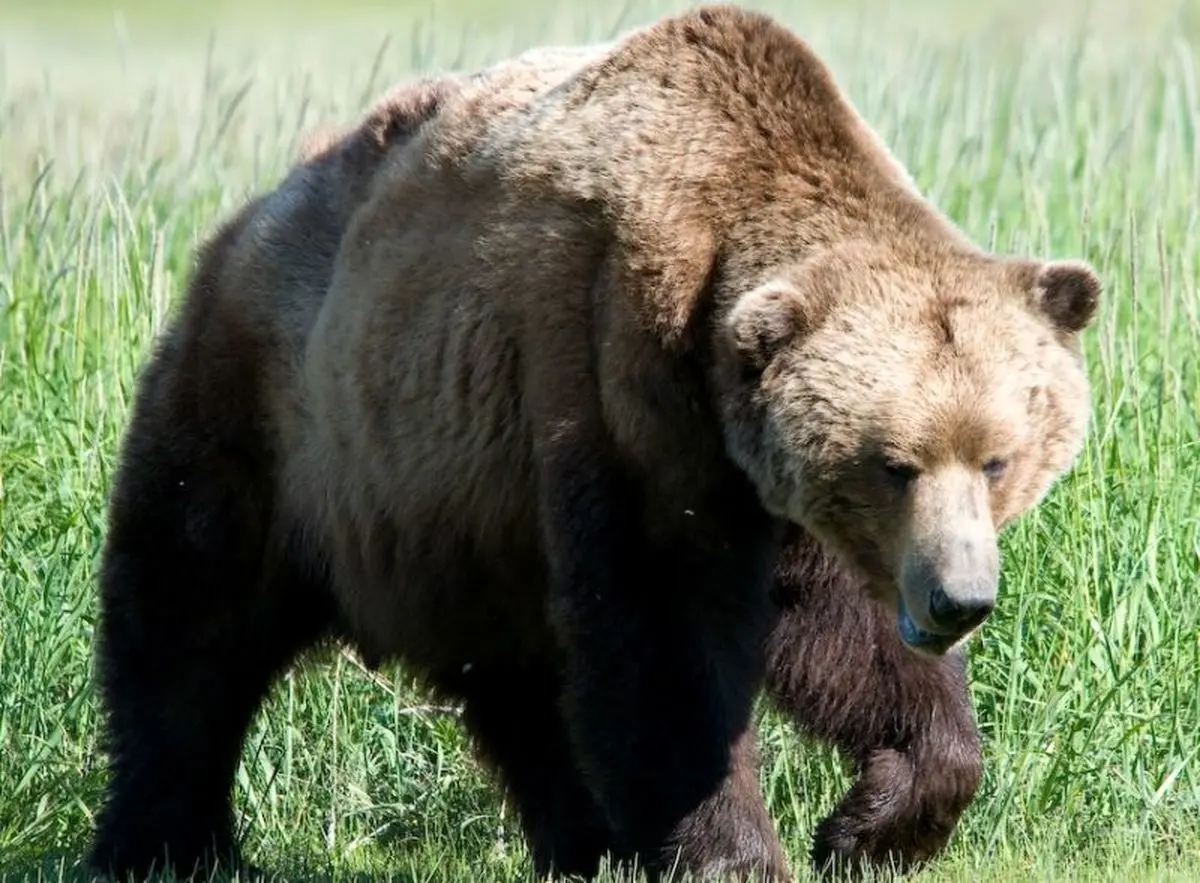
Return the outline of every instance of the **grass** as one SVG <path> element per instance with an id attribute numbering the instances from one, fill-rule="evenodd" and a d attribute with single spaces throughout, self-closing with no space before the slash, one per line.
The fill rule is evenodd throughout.
<path id="1" fill-rule="evenodd" d="M 828 57 L 851 96 L 933 198 L 977 240 L 1003 250 L 1088 258 L 1107 283 L 1102 316 L 1085 342 L 1096 396 L 1092 435 L 1076 470 L 1006 536 L 1002 605 L 972 654 L 972 690 L 986 742 L 986 782 L 945 856 L 914 880 L 1200 880 L 1200 521 L 1200 94 L 1197 14 L 1160 3 L 986 4 L 968 17 L 935 0 L 909 10 L 781 1 L 770 6 Z M 270 4 L 177 20 L 141 1 L 119 15 L 86 0 L 15 0 L 0 19 L 0 876 L 74 879 L 104 779 L 90 673 L 96 560 L 104 532 L 104 499 L 137 370 L 181 289 L 195 242 L 251 192 L 279 179 L 299 130 L 325 119 L 350 119 L 384 83 L 426 68 L 480 65 L 534 43 L 600 38 L 679 6 L 647 0 L 620 10 L 545 3 L 478 15 L 484 4 L 455 6 L 402 3 L 384 10 L 360 1 L 338 16 L 311 1 L 281 29 L 267 26 Z M 278 685 L 249 735 L 235 798 L 248 854 L 267 867 L 339 878 L 379 874 L 402 880 L 513 880 L 529 875 L 525 847 L 471 756 L 452 709 L 432 708 L 398 669 L 370 676 L 345 654 L 296 669 Z M 838 759 L 765 714 L 762 780 L 790 853 L 801 872 L 813 826 L 849 782 Z"/>

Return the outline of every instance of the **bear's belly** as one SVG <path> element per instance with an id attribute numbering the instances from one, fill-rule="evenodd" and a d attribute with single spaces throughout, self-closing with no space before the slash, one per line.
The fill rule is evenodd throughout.
<path id="1" fill-rule="evenodd" d="M 439 551 L 403 565 L 390 604 L 394 612 L 385 628 L 372 627 L 370 634 L 383 656 L 395 658 L 445 692 L 460 696 L 470 684 L 550 662 L 555 647 L 546 614 L 546 571 L 537 552 L 512 546 L 504 550 L 484 551 L 466 537 L 448 538 L 444 533 L 435 541 Z"/>
<path id="2" fill-rule="evenodd" d="M 531 428 L 523 405 L 523 364 L 511 320 L 490 297 L 466 282 L 451 295 L 378 282 L 364 270 L 363 285 L 333 285 L 311 336 L 296 383 L 303 406 L 286 440 L 289 496 L 323 536 L 338 601 L 349 635 L 370 657 L 399 657 L 429 676 L 484 664 L 515 664 L 540 655 L 550 643 L 544 610 L 545 576 L 537 518 L 537 485 Z"/>
<path id="3" fill-rule="evenodd" d="M 420 466 L 371 475 L 365 461 L 344 461 L 337 470 L 328 462 L 324 471 L 334 479 L 326 488 L 323 532 L 334 592 L 347 636 L 370 659 L 399 659 L 444 689 L 453 691 L 463 672 L 529 666 L 551 652 L 552 641 L 545 613 L 546 569 L 538 535 L 532 477 L 513 454 L 516 444 L 474 447 L 469 456 L 448 438 L 439 452 L 430 447 Z"/>

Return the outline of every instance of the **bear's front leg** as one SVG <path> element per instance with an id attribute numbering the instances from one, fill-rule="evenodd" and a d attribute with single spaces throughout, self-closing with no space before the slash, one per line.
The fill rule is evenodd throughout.
<path id="1" fill-rule="evenodd" d="M 762 795 L 758 777 L 758 755 L 754 725 L 749 724 L 732 746 L 729 769 L 717 791 L 675 829 L 665 855 L 668 860 L 675 858 L 680 866 L 697 870 L 702 879 L 724 880 L 739 877 L 760 880 L 789 881 L 793 879 Z"/>
<path id="2" fill-rule="evenodd" d="M 780 539 L 769 522 L 749 516 L 723 533 L 719 551 L 684 542 L 651 545 L 636 529 L 642 522 L 634 487 L 596 457 L 594 448 L 564 448 L 552 453 L 543 466 L 541 500 L 544 532 L 551 570 L 551 616 L 564 653 L 565 679 L 561 705 L 576 765 L 615 834 L 620 857 L 635 860 L 653 876 L 675 869 L 706 877 L 790 880 L 789 870 L 759 789 L 753 756 L 752 705 L 762 681 L 765 641 L 773 618 L 767 586 Z"/>
<path id="3" fill-rule="evenodd" d="M 940 657 L 922 655 L 902 644 L 894 614 L 868 596 L 840 565 L 823 553 L 811 538 L 797 529 L 789 542 L 777 575 L 776 587 L 783 614 L 769 640 L 767 686 L 774 701 L 802 728 L 842 750 L 856 764 L 857 781 L 816 831 L 811 860 L 818 871 L 839 868 L 854 874 L 865 866 L 912 868 L 937 855 L 947 843 L 962 813 L 974 799 L 982 774 L 982 753 L 965 678 L 965 660 L 960 651 Z"/>

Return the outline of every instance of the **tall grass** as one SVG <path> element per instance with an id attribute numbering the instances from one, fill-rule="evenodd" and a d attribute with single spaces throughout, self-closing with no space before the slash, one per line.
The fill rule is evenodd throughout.
<path id="1" fill-rule="evenodd" d="M 1028 24 L 1037 4 L 1019 4 L 985 27 L 925 2 L 926 14 L 780 2 L 770 6 L 829 58 L 847 91 L 930 195 L 979 241 L 1006 250 L 1088 258 L 1107 283 L 1102 315 L 1085 343 L 1096 400 L 1092 433 L 1078 468 L 1006 536 L 1001 606 L 972 654 L 973 692 L 988 754 L 985 784 L 947 854 L 920 879 L 1200 879 L 1200 209 L 1200 54 L 1183 36 L 1198 31 L 1189 9 L 1099 3 L 1087 29 L 1081 3 Z M 320 26 L 247 30 L 228 25 L 206 44 L 202 32 L 78 11 L 83 0 L 53 0 L 56 30 L 39 27 L 39 4 L 18 3 L 0 23 L 0 694 L 0 870 L 12 876 L 70 877 L 86 841 L 103 782 L 91 674 L 95 566 L 104 530 L 104 501 L 135 375 L 183 286 L 195 241 L 250 193 L 279 179 L 301 130 L 321 120 L 349 120 L 384 83 L 426 68 L 480 65 L 534 43 L 601 38 L 679 6 L 652 0 L 625 9 L 522 6 L 506 28 L 438 7 L 435 23 L 418 26 L 410 5 L 389 12 L 384 42 L 378 13 L 307 12 Z M 248 853 L 264 866 L 334 875 L 383 872 L 404 879 L 511 880 L 529 874 L 525 848 L 469 751 L 452 709 L 431 707 L 398 669 L 369 675 L 348 654 L 332 653 L 282 679 L 249 735 L 235 794 Z M 850 782 L 838 758 L 765 713 L 763 782 L 794 862 L 802 869 L 812 827 Z"/>

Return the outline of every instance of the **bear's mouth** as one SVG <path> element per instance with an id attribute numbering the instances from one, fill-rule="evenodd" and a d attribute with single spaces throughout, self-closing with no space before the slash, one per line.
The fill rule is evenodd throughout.
<path id="1" fill-rule="evenodd" d="M 927 631 L 916 624 L 909 614 L 902 597 L 899 602 L 897 614 L 898 628 L 902 639 L 906 645 L 921 652 L 939 656 L 943 655 L 952 648 L 964 636 L 941 634 Z"/>

